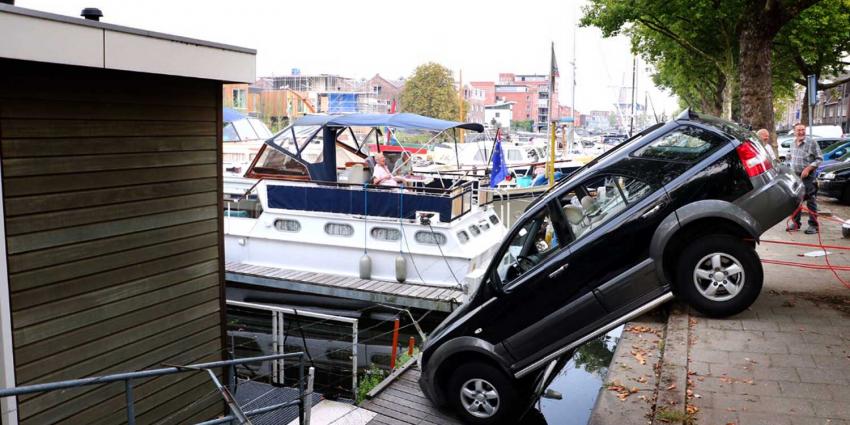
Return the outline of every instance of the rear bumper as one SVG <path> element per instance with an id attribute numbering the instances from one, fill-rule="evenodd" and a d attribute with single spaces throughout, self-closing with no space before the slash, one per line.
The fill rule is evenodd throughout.
<path id="1" fill-rule="evenodd" d="M 769 172 L 751 179 L 754 189 L 734 203 L 739 206 L 753 217 L 759 226 L 756 232 L 760 235 L 787 217 L 797 209 L 803 199 L 805 191 L 802 181 L 795 175 L 789 172 L 774 169 Z"/>

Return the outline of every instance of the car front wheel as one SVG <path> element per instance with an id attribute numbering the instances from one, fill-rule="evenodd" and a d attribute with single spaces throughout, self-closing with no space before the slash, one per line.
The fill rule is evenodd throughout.
<path id="1" fill-rule="evenodd" d="M 685 249 L 679 259 L 676 273 L 678 293 L 682 295 L 691 306 L 705 315 L 715 317 L 725 317 L 739 313 L 746 309 L 758 298 L 763 282 L 763 272 L 759 258 L 754 249 L 738 238 L 726 235 L 711 235 L 699 238 Z"/>
<path id="2" fill-rule="evenodd" d="M 510 423 L 516 416 L 516 407 L 518 403 L 518 394 L 511 381 L 503 372 L 494 367 L 484 363 L 474 363 L 460 366 L 452 376 L 449 386 L 449 401 L 464 423 L 483 424 L 495 424 Z"/>

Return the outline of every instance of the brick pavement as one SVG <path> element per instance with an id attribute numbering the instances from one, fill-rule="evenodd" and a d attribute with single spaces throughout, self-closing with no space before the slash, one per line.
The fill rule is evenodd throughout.
<path id="1" fill-rule="evenodd" d="M 791 294 L 766 289 L 751 309 L 730 319 L 720 320 L 707 318 L 691 312 L 689 318 L 689 345 L 688 370 L 691 395 L 689 403 L 698 408 L 696 424 L 723 424 L 749 425 L 753 424 L 780 425 L 816 424 L 825 425 L 850 425 L 850 317 L 826 305 L 820 305 Z"/>

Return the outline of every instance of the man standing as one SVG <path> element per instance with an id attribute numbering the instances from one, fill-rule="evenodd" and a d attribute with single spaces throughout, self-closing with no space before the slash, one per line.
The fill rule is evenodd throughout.
<path id="1" fill-rule="evenodd" d="M 806 206 L 810 212 L 808 220 L 809 227 L 805 231 L 806 234 L 814 234 L 818 232 L 818 224 L 816 215 L 817 211 L 817 189 L 814 172 L 822 161 L 822 154 L 819 146 L 815 141 L 811 140 L 806 137 L 806 126 L 801 123 L 797 123 L 794 128 L 795 136 L 795 141 L 792 145 L 790 154 L 792 171 L 798 174 L 801 178 L 804 184 Z M 797 230 L 801 228 L 801 211 L 797 211 L 793 218 L 793 228 L 790 230 Z"/>

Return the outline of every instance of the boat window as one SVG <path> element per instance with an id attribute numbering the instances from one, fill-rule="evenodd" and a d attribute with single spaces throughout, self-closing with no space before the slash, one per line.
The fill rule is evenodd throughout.
<path id="1" fill-rule="evenodd" d="M 254 118 L 249 118 L 248 120 L 254 130 L 259 138 L 264 140 L 272 137 L 272 134 L 264 123 L 258 119 Z"/>
<path id="2" fill-rule="evenodd" d="M 482 231 L 486 231 L 490 229 L 490 225 L 486 222 L 479 225 Z"/>
<path id="3" fill-rule="evenodd" d="M 240 141 L 239 136 L 236 132 L 232 123 L 226 123 L 223 128 L 223 142 L 236 142 Z"/>
<path id="4" fill-rule="evenodd" d="M 324 227 L 325 233 L 332 236 L 341 236 L 348 237 L 353 235 L 353 227 L 350 225 L 342 223 L 327 223 Z"/>
<path id="5" fill-rule="evenodd" d="M 370 232 L 372 237 L 377 240 L 386 241 L 397 241 L 401 239 L 401 234 L 398 229 L 381 227 L 373 227 Z"/>
<path id="6" fill-rule="evenodd" d="M 499 222 L 499 218 L 495 215 L 491 215 L 489 218 L 490 222 L 494 225 L 498 224 Z"/>
<path id="7" fill-rule="evenodd" d="M 268 146 L 264 146 L 260 157 L 252 171 L 252 173 L 291 176 L 299 176 L 308 177 L 309 175 L 307 168 L 292 157 Z"/>
<path id="8" fill-rule="evenodd" d="M 523 161 L 523 159 L 522 155 L 520 151 L 516 149 L 509 149 L 507 152 L 507 160 L 512 161 Z"/>
<path id="9" fill-rule="evenodd" d="M 293 153 L 297 153 L 304 148 L 314 135 L 320 139 L 321 137 L 320 126 L 292 126 L 282 131 L 273 139 L 273 143 Z"/>
<path id="10" fill-rule="evenodd" d="M 240 140 L 244 141 L 251 140 L 255 140 L 260 139 L 256 133 L 253 128 L 250 124 L 247 119 L 241 119 L 232 122 L 232 124 L 235 128 Z"/>
<path id="11" fill-rule="evenodd" d="M 477 226 L 473 225 L 468 227 L 473 236 L 477 236 L 480 235 L 481 231 L 480 230 Z"/>
<path id="12" fill-rule="evenodd" d="M 301 226 L 299 222 L 295 220 L 291 219 L 278 219 L 274 221 L 274 225 L 277 230 L 287 232 L 298 232 L 301 230 Z"/>
<path id="13" fill-rule="evenodd" d="M 420 243 L 424 244 L 435 245 L 445 245 L 447 240 L 444 234 L 435 232 L 423 231 L 418 231 L 415 235 L 415 240 Z"/>
<path id="14" fill-rule="evenodd" d="M 467 232 L 462 230 L 457 233 L 458 238 L 461 243 L 465 243 L 468 242 L 469 238 L 469 236 Z"/>

